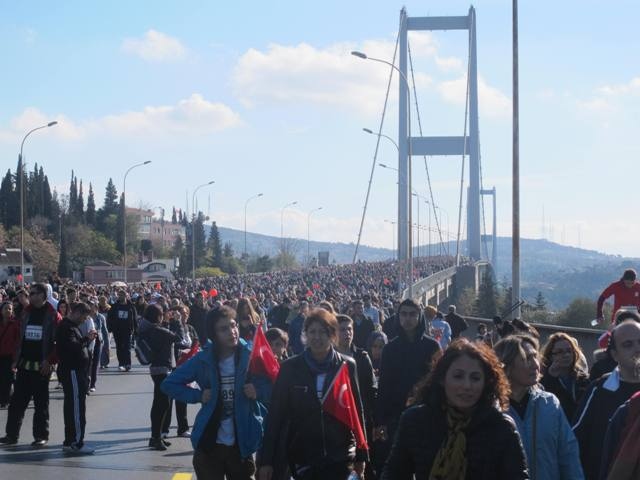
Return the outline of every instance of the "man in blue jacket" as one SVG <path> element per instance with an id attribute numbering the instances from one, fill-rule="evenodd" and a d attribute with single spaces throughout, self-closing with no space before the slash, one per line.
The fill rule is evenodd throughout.
<path id="1" fill-rule="evenodd" d="M 220 480 L 226 478 L 230 480 L 250 480 L 255 472 L 254 454 L 260 446 L 263 434 L 264 405 L 257 400 L 263 398 L 263 393 L 252 384 L 247 382 L 250 348 L 244 340 L 240 339 L 237 325 L 235 321 L 236 311 L 229 307 L 223 306 L 210 312 L 208 325 L 209 339 L 203 350 L 169 375 L 164 381 L 161 388 L 169 397 L 188 403 L 201 403 L 202 407 L 196 417 L 192 432 L 191 439 L 194 450 L 193 463 L 198 478 Z M 187 386 L 196 381 L 202 390 Z"/>

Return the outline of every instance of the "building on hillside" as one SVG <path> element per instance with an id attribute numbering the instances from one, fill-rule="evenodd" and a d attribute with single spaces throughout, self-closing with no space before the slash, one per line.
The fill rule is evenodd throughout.
<path id="1" fill-rule="evenodd" d="M 124 281 L 124 271 L 122 265 L 113 265 L 107 262 L 100 261 L 93 264 L 85 266 L 84 273 L 84 281 L 97 285 L 104 285 L 118 281 Z M 127 283 L 138 283 L 142 281 L 143 273 L 140 268 L 127 267 Z"/>
<path id="2" fill-rule="evenodd" d="M 20 248 L 7 248 L 5 249 L 0 249 L 0 282 L 5 281 L 21 281 L 18 277 L 21 272 L 21 263 Z M 22 280 L 25 283 L 30 283 L 34 281 L 33 272 L 33 264 L 32 259 L 28 252 L 25 249 L 24 260 L 24 269 L 25 271 Z"/>
<path id="3" fill-rule="evenodd" d="M 142 209 L 138 209 L 127 207 L 126 211 L 128 216 L 135 216 L 138 221 L 138 236 L 139 240 L 150 240 L 154 247 L 170 248 L 174 246 L 177 237 L 181 237 L 182 241 L 186 242 L 186 230 L 184 226 L 180 224 L 155 218 L 153 210 Z"/>
<path id="4" fill-rule="evenodd" d="M 178 269 L 179 258 L 174 259 L 166 258 L 164 259 L 155 259 L 139 264 L 138 268 L 142 271 L 142 281 L 148 282 L 167 281 L 174 280 L 174 274 L 172 273 Z"/>

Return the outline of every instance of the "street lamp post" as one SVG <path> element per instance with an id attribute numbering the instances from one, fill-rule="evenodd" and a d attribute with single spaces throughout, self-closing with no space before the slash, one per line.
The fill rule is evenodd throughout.
<path id="1" fill-rule="evenodd" d="M 26 139 L 35 131 L 54 126 L 59 123 L 56 121 L 52 121 L 44 125 L 37 127 L 29 131 L 24 137 L 21 143 L 19 159 L 21 167 L 20 176 L 20 213 L 21 225 L 20 230 L 21 246 L 20 250 L 21 252 L 21 268 L 20 273 L 22 276 L 22 286 L 25 282 L 24 261 L 24 183 L 24 172 L 23 149 Z"/>
<path id="2" fill-rule="evenodd" d="M 406 89 L 407 103 L 406 108 L 407 128 L 406 133 L 401 123 L 398 151 L 398 182 L 399 186 L 398 197 L 398 246 L 399 256 L 406 262 L 405 275 L 409 297 L 412 298 L 413 288 L 413 263 L 412 240 L 412 205 L 410 189 L 411 185 L 412 141 L 410 141 L 411 137 L 411 89 L 407 78 L 402 70 L 386 60 L 367 56 L 364 52 L 352 51 L 351 54 L 359 58 L 385 64 L 396 70 L 404 82 Z M 404 118 L 403 106 L 400 105 L 400 118 Z M 401 87 L 400 93 L 402 97 L 404 93 Z M 402 138 L 405 132 L 407 138 Z"/>
<path id="3" fill-rule="evenodd" d="M 294 201 L 289 203 L 282 207 L 281 212 L 281 253 L 283 256 L 285 248 L 284 241 L 284 213 L 286 208 L 296 205 L 299 201 Z"/>
<path id="4" fill-rule="evenodd" d="M 307 262 L 310 263 L 310 258 L 311 260 L 310 253 L 310 224 L 311 216 L 313 213 L 323 209 L 323 207 L 319 207 L 309 211 L 308 216 L 308 220 L 307 251 Z"/>
<path id="5" fill-rule="evenodd" d="M 149 164 L 152 162 L 149 160 L 144 162 L 139 163 L 132 166 L 125 172 L 123 182 L 123 271 L 123 279 L 126 284 L 127 282 L 127 255 L 126 226 L 127 222 L 126 205 L 126 180 L 129 173 L 132 169 Z"/>
<path id="6" fill-rule="evenodd" d="M 193 216 L 191 224 L 191 229 L 192 259 L 192 279 L 195 284 L 195 264 L 196 266 L 195 257 L 195 221 L 198 213 L 195 209 L 195 204 L 196 194 L 200 188 L 216 183 L 213 180 L 206 183 L 200 185 L 194 190 L 192 198 L 192 208 L 194 209 Z"/>
<path id="7" fill-rule="evenodd" d="M 263 192 L 253 196 L 247 199 L 245 203 L 244 210 L 244 256 L 246 259 L 247 255 L 247 208 L 250 201 L 252 200 L 263 196 Z"/>

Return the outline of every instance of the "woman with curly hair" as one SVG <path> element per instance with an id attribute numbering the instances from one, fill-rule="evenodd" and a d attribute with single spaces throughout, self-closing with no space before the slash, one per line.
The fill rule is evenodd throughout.
<path id="1" fill-rule="evenodd" d="M 416 385 L 415 391 L 409 402 L 412 406 L 402 414 L 393 445 L 382 475 L 382 480 L 401 480 L 417 478 L 433 480 L 455 479 L 492 480 L 517 480 L 529 478 L 522 443 L 514 424 L 503 412 L 508 406 L 509 385 L 499 362 L 492 350 L 484 344 L 471 342 L 463 337 L 452 342 L 440 358 L 435 360 L 430 373 Z"/>
<path id="2" fill-rule="evenodd" d="M 589 385 L 590 381 L 582 363 L 584 356 L 575 338 L 563 332 L 558 332 L 550 336 L 542 352 L 543 375 L 540 382 L 546 391 L 552 393 L 558 397 L 561 406 L 568 420 L 572 422 L 577 407 L 577 403 Z"/>

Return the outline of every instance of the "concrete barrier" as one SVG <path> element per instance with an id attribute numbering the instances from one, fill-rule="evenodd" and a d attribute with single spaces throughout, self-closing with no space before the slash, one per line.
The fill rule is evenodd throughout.
<path id="1" fill-rule="evenodd" d="M 588 362 L 590 367 L 593 362 L 593 353 L 598 347 L 598 338 L 603 334 L 602 330 L 580 328 L 546 324 L 532 323 L 531 325 L 536 328 L 540 335 L 540 343 L 542 348 L 553 333 L 562 332 L 566 333 L 576 338 Z M 464 316 L 470 326 L 463 334 L 466 338 L 475 339 L 478 324 L 483 323 L 487 325 L 488 330 L 493 331 L 494 328 L 492 319 Z"/>

